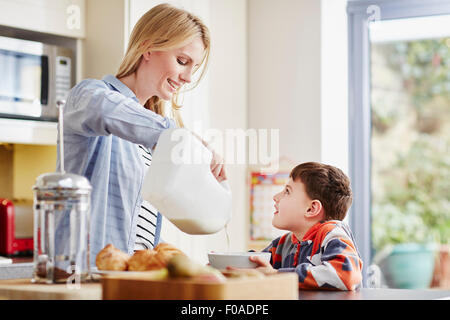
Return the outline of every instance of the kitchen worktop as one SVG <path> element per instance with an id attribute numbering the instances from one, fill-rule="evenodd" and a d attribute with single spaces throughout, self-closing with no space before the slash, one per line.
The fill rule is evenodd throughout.
<path id="1" fill-rule="evenodd" d="M 356 291 L 318 291 L 300 290 L 299 293 L 299 300 L 437 300 L 450 300 L 450 291 L 446 290 L 426 289 L 399 289 L 379 288 L 375 289 L 367 288 L 363 288 Z"/>
<path id="2" fill-rule="evenodd" d="M 33 257 L 16 257 L 12 259 L 12 263 L 6 264 L 0 264 L 0 280 L 10 279 L 31 278 L 33 270 Z"/>
<path id="3" fill-rule="evenodd" d="M 0 299 L 23 300 L 35 300 L 39 299 L 50 300 L 102 300 L 102 286 L 100 282 L 84 283 L 79 286 L 63 284 L 35 284 L 31 283 L 31 279 L 11 279 L 9 280 L 0 280 Z M 307 291 L 299 290 L 299 300 L 437 300 L 450 300 L 450 290 L 431 290 L 388 289 L 384 288 L 376 289 L 363 288 L 356 291 Z"/>
<path id="4" fill-rule="evenodd" d="M 83 283 L 78 285 L 74 284 L 35 284 L 31 282 L 31 279 L 10 279 L 8 280 L 0 280 L 0 296 L 2 299 L 19 300 L 98 300 L 102 299 L 102 288 L 100 283 Z"/>

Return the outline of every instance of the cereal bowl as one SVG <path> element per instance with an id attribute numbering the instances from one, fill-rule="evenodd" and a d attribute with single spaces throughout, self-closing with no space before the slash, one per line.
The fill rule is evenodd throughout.
<path id="1" fill-rule="evenodd" d="M 222 270 L 226 269 L 228 266 L 238 268 L 256 268 L 257 264 L 253 262 L 248 259 L 252 256 L 258 256 L 263 260 L 268 262 L 270 261 L 271 253 L 269 252 L 210 252 L 208 254 L 209 262 L 211 266 L 217 269 Z"/>

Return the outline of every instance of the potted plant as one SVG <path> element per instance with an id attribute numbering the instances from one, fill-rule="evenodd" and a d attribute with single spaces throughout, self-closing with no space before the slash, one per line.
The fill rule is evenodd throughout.
<path id="1" fill-rule="evenodd" d="M 386 282 L 389 287 L 414 289 L 427 288 L 430 286 L 433 276 L 435 257 L 435 242 L 433 238 L 433 234 L 426 225 L 421 217 L 414 209 L 414 204 L 409 204 L 409 211 L 402 211 L 395 205 L 389 203 L 381 205 L 377 205 L 373 207 L 373 235 L 374 245 L 376 252 L 373 262 L 379 266 Z"/>

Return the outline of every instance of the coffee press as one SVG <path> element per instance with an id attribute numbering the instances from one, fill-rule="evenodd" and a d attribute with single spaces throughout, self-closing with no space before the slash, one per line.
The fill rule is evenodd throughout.
<path id="1" fill-rule="evenodd" d="M 90 182 L 84 176 L 64 172 L 63 112 L 65 101 L 58 101 L 59 113 L 59 148 L 60 172 L 44 173 L 37 178 L 33 188 L 34 194 L 34 204 L 33 208 L 34 214 L 34 268 L 32 282 L 39 283 L 61 283 L 84 282 L 90 280 L 89 234 L 90 222 L 90 193 L 92 188 Z"/>

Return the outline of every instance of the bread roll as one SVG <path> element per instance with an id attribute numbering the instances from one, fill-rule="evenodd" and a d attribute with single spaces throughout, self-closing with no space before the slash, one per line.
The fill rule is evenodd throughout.
<path id="1" fill-rule="evenodd" d="M 155 270 L 167 267 L 168 262 L 174 255 L 179 254 L 184 254 L 181 250 L 167 243 L 161 243 L 154 248 L 154 250 L 149 249 L 136 251 L 133 256 L 129 259 L 128 264 L 128 271 L 144 271 Z"/>
<path id="2" fill-rule="evenodd" d="M 168 243 L 159 243 L 154 249 L 154 250 L 159 251 L 172 251 L 170 250 L 181 252 L 181 250 L 180 250 L 174 246 Z"/>
<path id="3" fill-rule="evenodd" d="M 96 265 L 99 270 L 122 271 L 127 270 L 128 265 L 128 261 L 131 257 L 129 255 L 116 248 L 112 244 L 108 244 L 97 254 L 96 259 Z"/>
<path id="4" fill-rule="evenodd" d="M 167 264 L 171 258 L 175 255 L 180 254 L 184 255 L 184 253 L 173 245 L 166 243 L 159 243 L 155 248 L 155 250 L 162 261 L 164 261 L 165 266 L 167 266 Z"/>
<path id="5" fill-rule="evenodd" d="M 166 266 L 166 262 L 161 255 L 158 255 L 157 251 L 148 249 L 146 250 L 140 250 L 135 252 L 133 256 L 129 259 L 128 264 L 128 271 L 144 271 L 155 270 L 163 268 Z"/>

